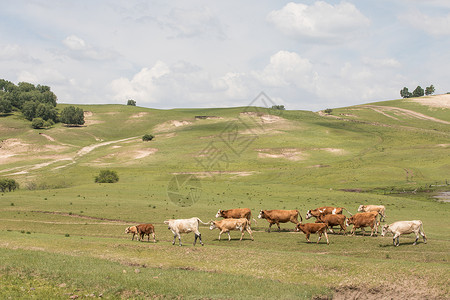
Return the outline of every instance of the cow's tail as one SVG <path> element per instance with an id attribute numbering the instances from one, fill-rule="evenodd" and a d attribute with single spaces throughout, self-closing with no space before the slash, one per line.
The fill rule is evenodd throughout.
<path id="1" fill-rule="evenodd" d="M 252 217 L 252 219 L 255 223 L 256 226 L 257 224 L 257 220 L 256 219 Z M 250 225 L 250 221 L 249 219 L 249 223 Z"/>
<path id="2" fill-rule="evenodd" d="M 300 210 L 296 210 L 297 213 L 300 218 L 300 223 L 304 222 L 303 221 L 302 217 L 299 211 Z"/>
<path id="3" fill-rule="evenodd" d="M 197 217 L 198 222 L 199 222 L 205 225 L 210 225 L 210 223 L 206 223 L 202 221 L 198 218 Z"/>
<path id="4" fill-rule="evenodd" d="M 344 210 L 348 212 L 347 213 L 351 214 L 349 215 L 352 216 L 353 216 L 353 214 L 349 212 L 346 208 L 343 207 Z"/>

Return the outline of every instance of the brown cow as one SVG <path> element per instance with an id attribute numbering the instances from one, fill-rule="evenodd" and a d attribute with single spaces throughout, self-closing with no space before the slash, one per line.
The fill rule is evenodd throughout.
<path id="1" fill-rule="evenodd" d="M 221 234 L 225 232 L 228 234 L 229 240 L 230 241 L 231 240 L 230 233 L 231 230 L 240 230 L 241 232 L 241 236 L 240 240 L 241 242 L 244 235 L 244 230 L 246 230 L 249 234 L 252 240 L 254 240 L 250 226 L 250 222 L 245 218 L 236 219 L 230 218 L 227 219 L 225 219 L 218 221 L 211 221 L 210 230 L 217 228 L 220 230 L 219 237 L 219 241 L 221 238 Z"/>
<path id="2" fill-rule="evenodd" d="M 320 207 L 313 210 L 308 210 L 306 215 L 306 219 L 311 219 L 309 218 L 313 217 L 317 218 L 319 215 L 336 214 L 342 214 L 344 209 L 345 210 L 352 216 L 352 214 L 346 209 L 342 207 L 334 207 L 326 206 L 324 207 Z"/>
<path id="3" fill-rule="evenodd" d="M 364 227 L 368 227 L 370 226 L 372 230 L 371 232 L 371 236 L 373 236 L 374 230 L 376 235 L 377 235 L 379 222 L 377 222 L 377 218 L 378 212 L 374 211 L 375 212 L 370 212 L 358 213 L 347 219 L 346 224 L 348 227 L 351 223 L 352 224 L 354 225 L 351 231 L 352 235 L 354 235 L 357 228 L 361 228 L 363 235 L 365 235 L 365 231 Z"/>
<path id="4" fill-rule="evenodd" d="M 311 233 L 318 233 L 319 237 L 317 242 L 318 244 L 320 240 L 323 233 L 325 236 L 327 241 L 327 245 L 329 245 L 329 242 L 328 237 L 326 231 L 328 226 L 324 223 L 309 223 L 301 224 L 303 223 L 298 223 L 295 230 L 296 232 L 301 231 L 306 235 L 307 242 L 310 243 L 309 237 Z"/>
<path id="5" fill-rule="evenodd" d="M 252 217 L 251 210 L 248 208 L 237 208 L 235 209 L 223 210 L 219 209 L 215 217 L 217 218 L 222 217 L 226 219 L 229 218 L 237 219 L 242 218 L 246 218 L 250 223 L 251 221 L 251 215 Z M 253 219 L 255 222 L 256 223 L 256 219 Z"/>
<path id="6" fill-rule="evenodd" d="M 262 218 L 267 220 L 270 223 L 268 232 L 270 232 L 271 226 L 275 223 L 278 227 L 280 233 L 281 229 L 279 223 L 282 223 L 291 222 L 295 224 L 298 224 L 298 217 L 299 215 L 302 222 L 302 218 L 298 210 L 261 210 L 259 215 L 258 218 Z"/>
<path id="7" fill-rule="evenodd" d="M 317 218 L 316 223 L 326 223 L 331 233 L 335 233 L 334 232 L 332 228 L 334 226 L 340 226 L 340 233 L 341 233 L 343 229 L 344 233 L 345 236 L 346 232 L 346 216 L 341 214 L 336 215 L 330 214 L 326 215 L 319 215 Z"/>
<path id="8" fill-rule="evenodd" d="M 138 232 L 140 237 L 140 241 L 142 241 L 143 240 L 145 235 L 148 235 L 148 240 L 149 242 L 150 234 L 152 234 L 153 240 L 156 244 L 155 231 L 154 226 L 151 224 L 141 224 L 136 226 Z"/>
<path id="9" fill-rule="evenodd" d="M 377 211 L 380 215 L 380 221 L 385 221 L 386 214 L 385 213 L 385 206 L 381 205 L 360 205 L 358 209 L 358 212 L 364 212 Z"/>

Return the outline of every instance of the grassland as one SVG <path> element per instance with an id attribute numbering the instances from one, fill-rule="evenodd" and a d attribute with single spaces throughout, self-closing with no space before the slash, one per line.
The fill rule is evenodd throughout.
<path id="1" fill-rule="evenodd" d="M 307 111 L 276 111 L 255 107 L 220 109 L 188 109 L 158 110 L 118 105 L 80 105 L 86 113 L 86 127 L 68 128 L 59 124 L 49 130 L 33 130 L 18 114 L 0 117 L 0 176 L 17 180 L 22 185 L 19 191 L 0 194 L 0 298 L 67 298 L 72 297 L 135 298 L 277 298 L 284 299 L 341 296 L 375 298 L 447 299 L 449 292 L 449 250 L 450 243 L 448 203 L 437 202 L 431 196 L 440 191 L 447 191 L 450 178 L 450 109 L 430 107 L 402 100 L 389 101 L 336 109 L 329 116 Z M 239 233 L 232 233 L 232 241 L 218 241 L 218 233 L 202 225 L 201 232 L 205 246 L 192 246 L 193 235 L 182 236 L 184 247 L 172 246 L 172 235 L 163 223 L 164 219 L 198 216 L 205 222 L 213 219 L 217 210 L 238 207 L 251 207 L 255 219 L 260 209 L 298 209 L 304 215 L 306 210 L 325 205 L 343 206 L 354 213 L 360 204 L 382 204 L 387 207 L 387 223 L 399 220 L 422 219 L 429 243 L 413 246 L 414 236 L 401 237 L 399 247 L 392 247 L 392 237 L 380 237 L 330 235 L 330 244 L 307 244 L 303 234 L 292 232 L 293 224 L 282 224 L 283 231 L 267 233 L 268 223 L 262 219 L 253 225 L 255 242 L 247 237 L 239 243 Z M 158 243 L 133 241 L 124 232 L 124 227 L 145 222 L 154 223 Z M 115 184 L 95 184 L 94 177 L 102 168 L 118 171 L 121 180 Z M 156 136 L 150 143 L 140 139 L 147 132 Z M 171 184 L 176 180 L 188 180 L 177 189 Z M 194 116 L 207 116 L 215 118 L 199 119 Z"/>

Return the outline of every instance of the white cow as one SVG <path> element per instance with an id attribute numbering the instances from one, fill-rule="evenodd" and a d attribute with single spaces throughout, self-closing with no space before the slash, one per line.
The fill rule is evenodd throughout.
<path id="1" fill-rule="evenodd" d="M 385 206 L 381 205 L 360 205 L 358 209 L 358 212 L 366 212 L 377 211 L 380 215 L 380 222 L 384 222 L 385 220 L 386 215 L 385 214 Z"/>
<path id="2" fill-rule="evenodd" d="M 168 224 L 168 229 L 171 230 L 174 235 L 173 246 L 178 236 L 179 242 L 179 246 L 182 246 L 181 242 L 181 238 L 180 234 L 185 233 L 194 232 L 195 236 L 194 245 L 195 246 L 198 237 L 202 246 L 204 245 L 201 238 L 201 234 L 198 229 L 200 221 L 204 225 L 209 225 L 209 223 L 205 223 L 198 218 L 194 217 L 189 219 L 172 219 L 164 221 L 165 224 Z"/>
<path id="3" fill-rule="evenodd" d="M 416 239 L 414 243 L 415 246 L 419 238 L 419 234 L 422 235 L 425 244 L 427 241 L 426 236 L 423 230 L 423 226 L 422 221 L 418 220 L 411 221 L 401 221 L 395 222 L 389 225 L 383 225 L 381 236 L 385 236 L 385 234 L 389 232 L 393 234 L 393 242 L 394 246 L 399 246 L 399 236 L 405 234 L 409 234 L 414 232 L 416 236 Z M 397 238 L 397 242 L 395 241 Z"/>

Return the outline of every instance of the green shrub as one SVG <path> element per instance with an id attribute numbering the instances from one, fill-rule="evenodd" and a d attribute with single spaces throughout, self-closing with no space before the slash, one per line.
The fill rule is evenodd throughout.
<path id="1" fill-rule="evenodd" d="M 98 183 L 114 183 L 119 181 L 119 176 L 118 178 L 117 172 L 109 170 L 104 170 L 100 171 L 99 175 L 95 177 L 95 182 Z"/>
<path id="2" fill-rule="evenodd" d="M 142 138 L 143 141 L 151 141 L 154 137 L 153 135 L 149 134 L 145 134 Z"/>
<path id="3" fill-rule="evenodd" d="M 33 118 L 32 123 L 33 124 L 31 124 L 34 129 L 39 129 L 44 127 L 44 121 L 43 119 L 38 117 L 39 118 Z"/>

